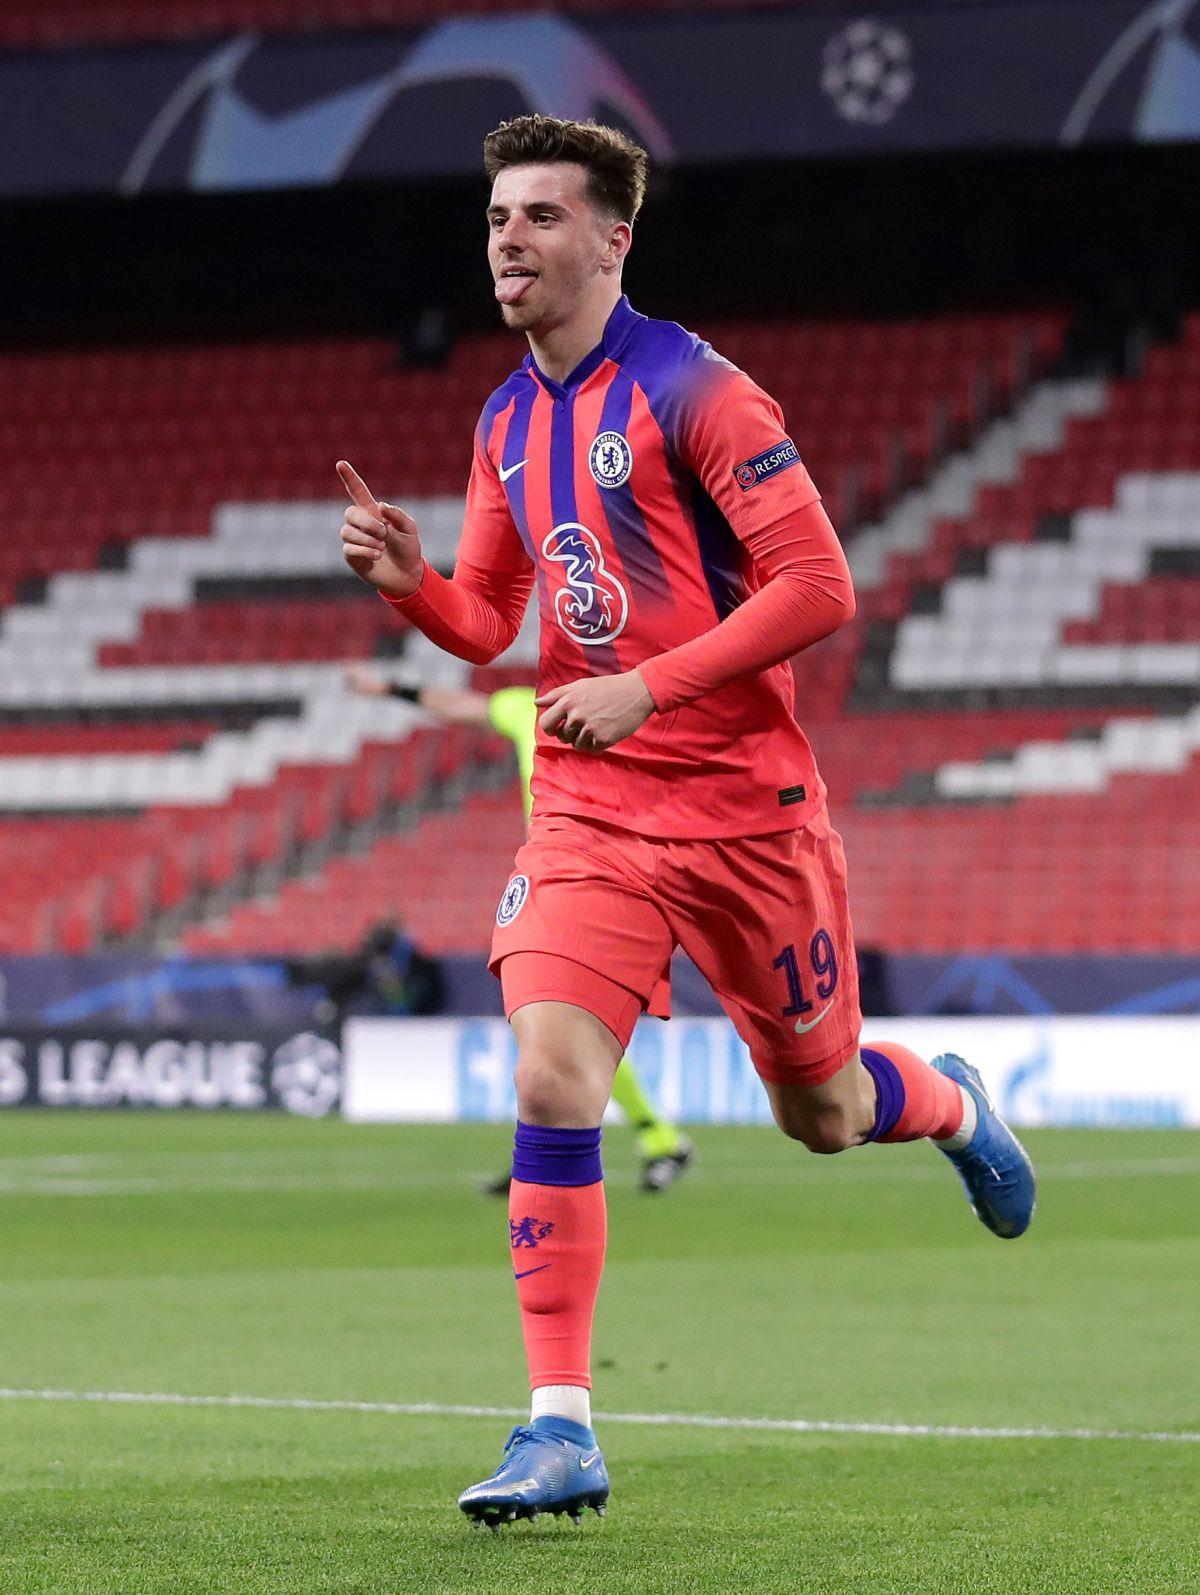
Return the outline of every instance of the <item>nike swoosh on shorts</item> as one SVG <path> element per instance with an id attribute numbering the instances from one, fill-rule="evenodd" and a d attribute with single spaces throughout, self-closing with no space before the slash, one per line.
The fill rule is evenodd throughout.
<path id="1" fill-rule="evenodd" d="M 831 1001 L 811 1022 L 804 1023 L 798 1019 L 795 1024 L 795 1031 L 798 1033 L 805 1033 L 815 1028 L 828 1013 L 834 1004 Z"/>

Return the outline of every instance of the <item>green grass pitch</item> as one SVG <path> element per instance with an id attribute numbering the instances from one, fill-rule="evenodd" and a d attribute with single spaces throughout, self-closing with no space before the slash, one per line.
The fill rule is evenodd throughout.
<path id="1" fill-rule="evenodd" d="M 267 1118 L 10 1113 L 0 1116 L 0 1584 L 3 1595 L 231 1595 L 405 1592 L 869 1592 L 873 1595 L 1200 1591 L 1200 1444 L 1149 1439 L 812 1433 L 597 1420 L 614 1484 L 608 1519 L 527 1523 L 494 1535 L 471 1530 L 454 1507 L 457 1490 L 492 1470 L 510 1422 L 505 1417 L 34 1399 L 13 1392 L 131 1392 L 345 1402 L 524 1407 L 525 1384 L 500 1203 L 476 1195 L 473 1182 L 503 1164 L 509 1140 L 503 1127 L 364 1127 Z M 701 1130 L 697 1170 L 666 1198 L 639 1195 L 629 1136 L 607 1132 L 611 1248 L 596 1330 L 596 1407 L 600 1413 L 1177 1433 L 1200 1430 L 1200 1139 L 1187 1133 L 1040 1132 L 1026 1138 L 1043 1177 L 1040 1213 L 1025 1241 L 999 1243 L 971 1217 L 951 1172 L 930 1147 L 879 1148 L 818 1160 L 766 1130 Z"/>

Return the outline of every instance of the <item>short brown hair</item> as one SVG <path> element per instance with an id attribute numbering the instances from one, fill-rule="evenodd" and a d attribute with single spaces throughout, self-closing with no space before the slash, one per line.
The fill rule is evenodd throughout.
<path id="1" fill-rule="evenodd" d="M 641 207 L 646 187 L 648 153 L 618 129 L 598 124 L 545 116 L 533 113 L 504 122 L 484 139 L 484 166 L 490 182 L 510 166 L 571 161 L 587 172 L 586 194 L 592 206 L 631 224 Z"/>

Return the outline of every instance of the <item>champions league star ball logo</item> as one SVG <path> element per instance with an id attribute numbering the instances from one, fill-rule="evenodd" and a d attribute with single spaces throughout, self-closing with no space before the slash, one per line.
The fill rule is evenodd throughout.
<path id="1" fill-rule="evenodd" d="M 313 1118 L 325 1116 L 338 1102 L 341 1092 L 341 1054 L 335 1042 L 306 1031 L 291 1038 L 276 1049 L 271 1062 L 271 1084 L 283 1105 L 291 1113 Z"/>
<path id="2" fill-rule="evenodd" d="M 860 18 L 830 38 L 822 55 L 821 85 L 840 115 L 848 121 L 876 125 L 889 121 L 910 95 L 914 84 L 911 47 L 905 34 L 894 26 Z"/>
<path id="3" fill-rule="evenodd" d="M 604 431 L 597 436 L 589 453 L 589 465 L 592 476 L 601 488 L 613 489 L 623 485 L 630 477 L 633 461 L 632 450 L 624 436 L 617 431 Z"/>

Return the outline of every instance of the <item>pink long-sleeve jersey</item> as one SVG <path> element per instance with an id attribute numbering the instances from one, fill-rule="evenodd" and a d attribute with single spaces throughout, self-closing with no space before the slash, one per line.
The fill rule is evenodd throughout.
<path id="1" fill-rule="evenodd" d="M 535 814 L 581 814 L 646 836 L 712 838 L 762 835 L 804 825 L 825 799 L 809 743 L 794 717 L 790 656 L 841 626 L 854 613 L 853 591 L 842 549 L 775 402 L 702 340 L 675 324 L 645 318 L 620 299 L 597 346 L 561 384 L 544 377 L 530 357 L 487 401 L 478 424 L 463 535 L 452 579 L 427 567 L 416 594 L 391 603 L 438 644 L 473 663 L 489 662 L 511 645 L 536 584 L 541 620 L 540 691 L 587 676 L 639 669 L 658 710 L 639 730 L 601 756 L 583 754 L 539 732 L 533 779 Z"/>

